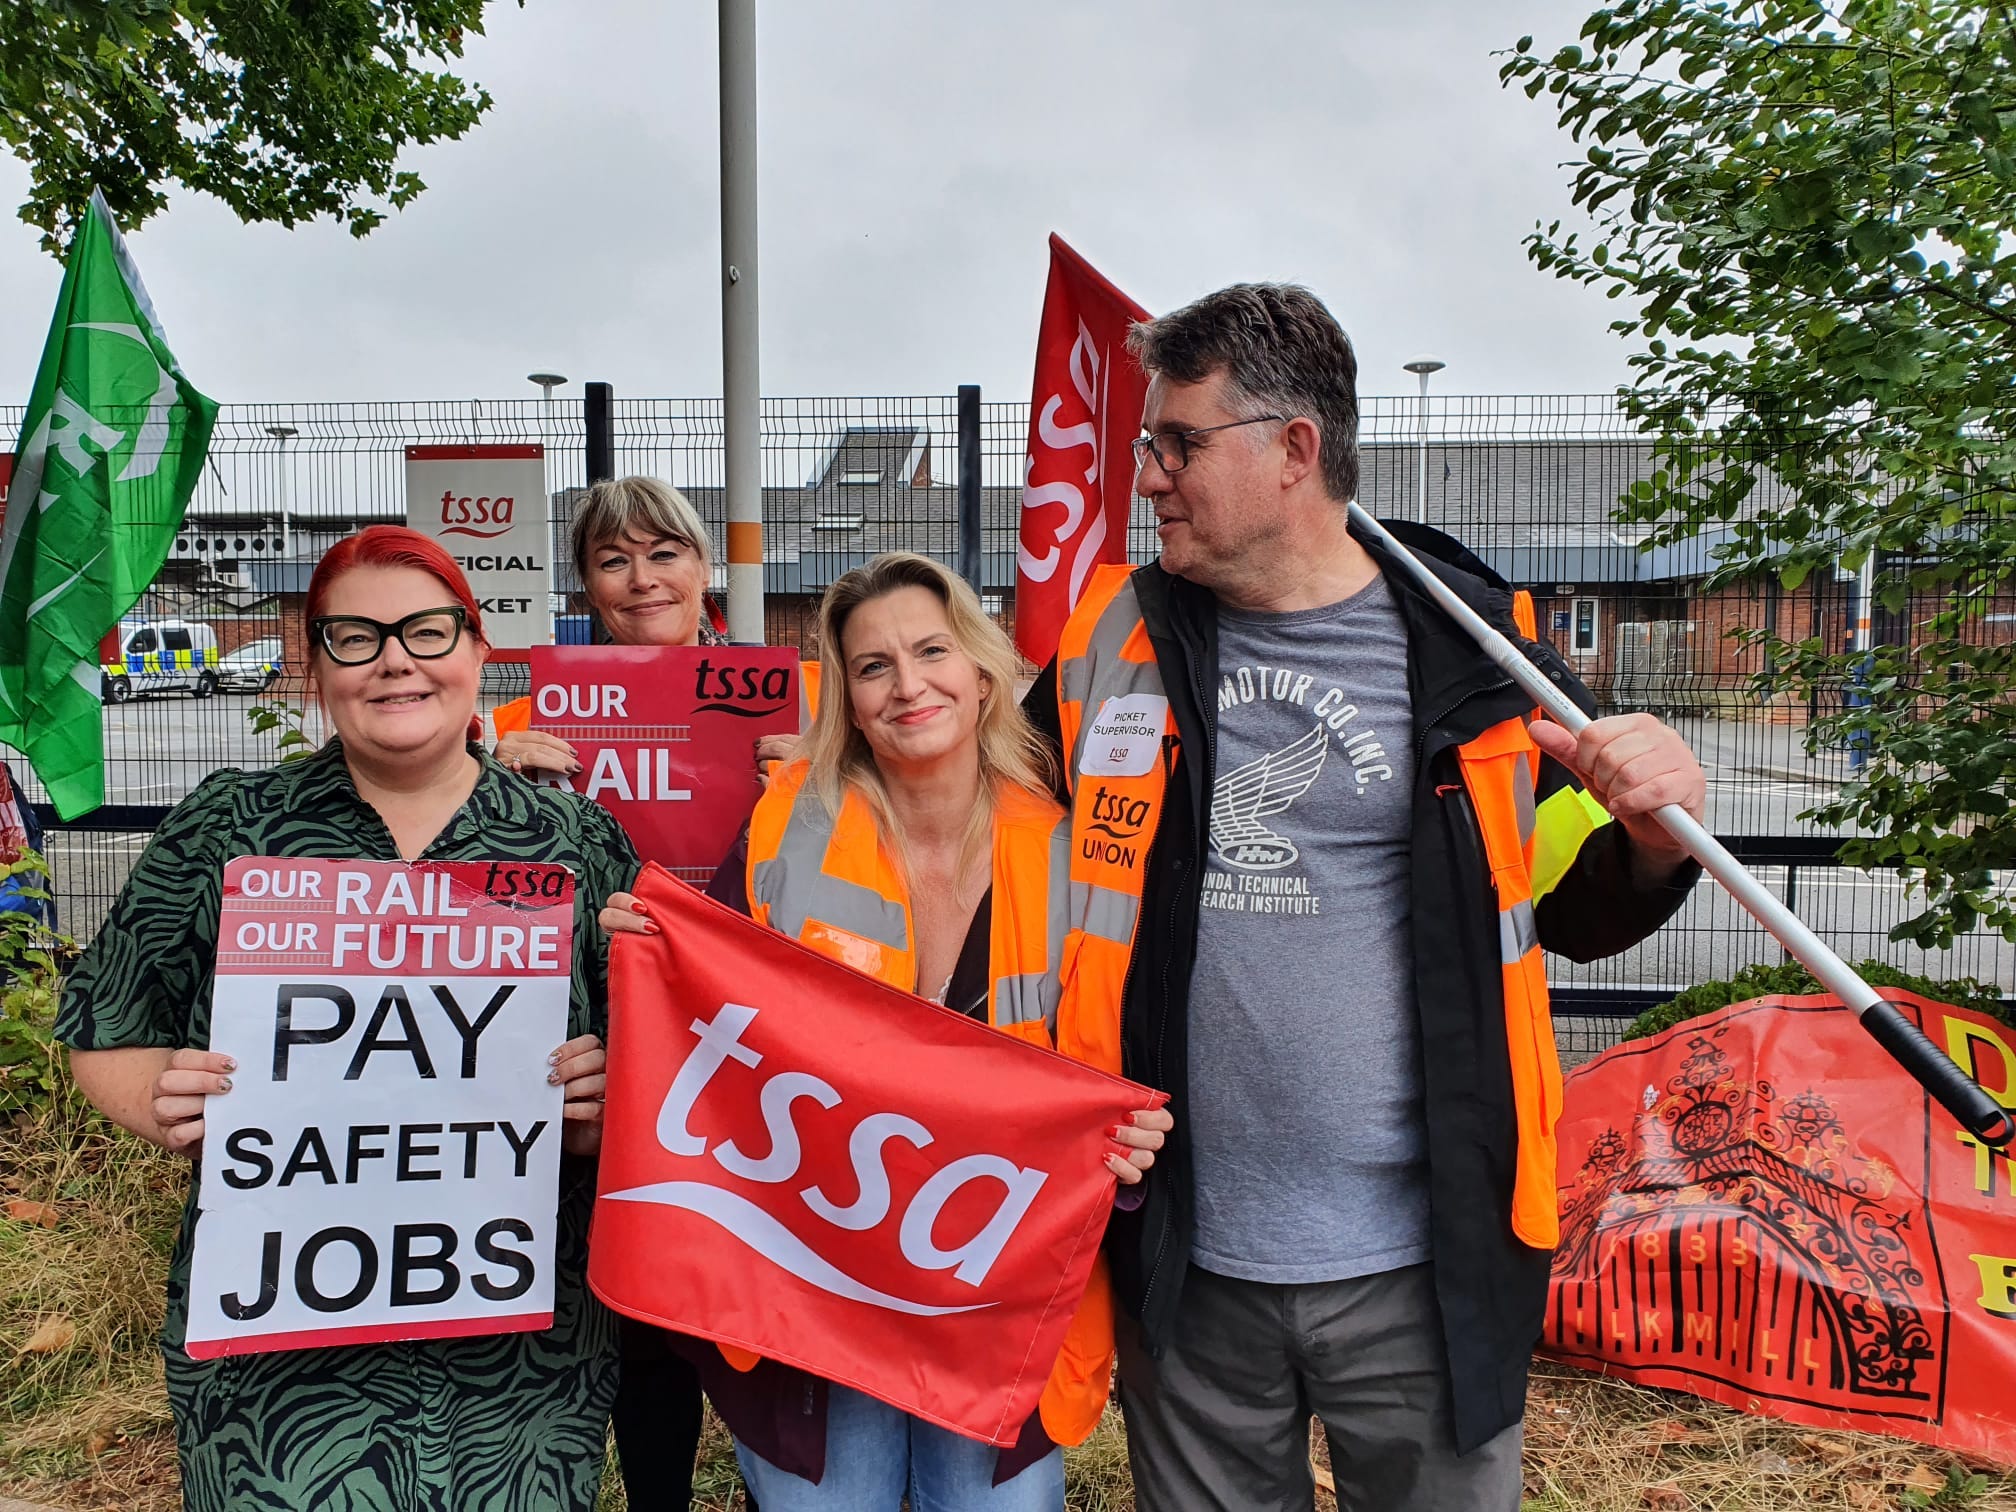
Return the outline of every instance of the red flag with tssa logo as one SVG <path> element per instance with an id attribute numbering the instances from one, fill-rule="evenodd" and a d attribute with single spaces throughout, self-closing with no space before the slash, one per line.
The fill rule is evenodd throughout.
<path id="1" fill-rule="evenodd" d="M 1138 434 L 1148 380 L 1125 346 L 1129 324 L 1150 316 L 1053 233 L 1049 239 L 1051 261 L 1038 343 L 1018 552 L 1015 626 L 1018 649 L 1038 666 L 1049 661 L 1093 566 L 1125 562 L 1134 473 L 1129 442 Z"/>
<path id="2" fill-rule="evenodd" d="M 1161 1105 L 1161 1095 L 1006 1035 L 853 971 L 708 899 L 650 865 L 635 887 L 663 928 L 657 936 L 620 935 L 612 952 L 609 1076 L 589 1272 L 592 1290 L 618 1312 L 804 1368 L 960 1433 L 998 1445 L 1014 1444 L 1042 1391 L 1097 1254 L 1116 1183 L 1103 1164 L 1111 1132 L 1131 1110 Z"/>

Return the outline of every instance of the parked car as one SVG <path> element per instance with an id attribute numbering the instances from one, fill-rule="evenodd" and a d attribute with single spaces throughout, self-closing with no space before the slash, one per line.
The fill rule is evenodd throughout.
<path id="1" fill-rule="evenodd" d="M 224 691 L 257 693 L 263 691 L 281 676 L 283 665 L 283 647 L 281 639 L 274 637 L 253 641 L 224 656 L 218 664 L 219 687 Z"/>
<path id="2" fill-rule="evenodd" d="M 124 638 L 122 660 L 101 667 L 101 695 L 106 702 L 123 703 L 139 694 L 185 691 L 196 699 L 211 697 L 219 685 L 218 670 L 220 655 L 212 627 L 175 618 L 121 626 Z"/>

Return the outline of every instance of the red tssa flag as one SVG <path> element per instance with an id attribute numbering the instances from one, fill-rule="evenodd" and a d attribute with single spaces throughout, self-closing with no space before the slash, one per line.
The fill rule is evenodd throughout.
<path id="1" fill-rule="evenodd" d="M 1037 350 L 1018 556 L 1015 626 L 1018 647 L 1033 663 L 1047 663 L 1093 566 L 1124 562 L 1134 476 L 1129 441 L 1137 435 L 1148 381 L 1124 345 L 1129 324 L 1149 314 L 1096 271 L 1055 234 L 1050 235 L 1050 267 Z"/>
<path id="2" fill-rule="evenodd" d="M 1116 1184 L 1101 1160 L 1112 1130 L 1134 1109 L 1160 1105 L 1161 1095 L 1007 1036 L 848 969 L 715 903 L 650 865 L 635 888 L 663 927 L 658 936 L 619 935 L 612 953 L 610 1067 L 589 1274 L 592 1290 L 618 1312 L 804 1368 L 976 1439 L 1012 1445 L 1036 1405 L 1093 1264 Z"/>

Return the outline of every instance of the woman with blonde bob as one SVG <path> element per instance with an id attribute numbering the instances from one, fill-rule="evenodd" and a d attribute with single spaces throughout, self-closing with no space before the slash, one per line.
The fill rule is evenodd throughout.
<path id="1" fill-rule="evenodd" d="M 711 570 L 711 552 L 705 528 L 696 510 L 680 491 L 654 477 L 634 476 L 594 483 L 577 502 L 569 531 L 572 558 L 591 612 L 613 644 L 628 646 L 690 646 L 726 640 L 713 622 L 707 591 Z M 497 706 L 492 712 L 499 761 L 516 771 L 576 772 L 580 766 L 573 747 L 558 736 L 530 730 L 530 696 Z"/>
<path id="2" fill-rule="evenodd" d="M 797 759 L 773 776 L 742 843 L 717 874 L 708 892 L 780 930 L 816 911 L 805 891 L 823 875 L 875 891 L 903 921 L 880 937 L 817 921 L 795 925 L 808 947 L 998 1029 L 1108 1070 L 1119 1070 L 1119 1004 L 1088 991 L 1066 968 L 1071 920 L 1068 816 L 1051 796 L 1050 756 L 1014 702 L 1014 650 L 965 583 L 928 557 L 893 552 L 836 579 L 820 606 L 823 699 Z M 837 1384 L 767 1360 L 695 1345 L 709 1394 L 735 1436 L 743 1474 L 766 1512 L 895 1512 L 907 1494 L 913 1506 L 980 1512 L 1055 1512 L 1063 1506 L 1062 1445 L 1081 1442 L 1097 1423 L 1108 1392 L 1112 1352 L 1112 1308 L 1102 1260 L 1095 1271 L 1037 1406 L 1014 1449 L 996 1451 Z M 1166 1112 L 1142 1110 L 1118 1130 L 1105 1164 L 1122 1185 L 1138 1184 L 1172 1122 Z M 657 927 L 630 893 L 618 893 L 602 916 L 607 929 L 652 932 Z"/>

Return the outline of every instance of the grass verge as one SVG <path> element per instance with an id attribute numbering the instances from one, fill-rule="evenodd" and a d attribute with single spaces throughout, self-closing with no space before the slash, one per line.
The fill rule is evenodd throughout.
<path id="1" fill-rule="evenodd" d="M 174 1456 L 156 1339 L 164 1312 L 164 1280 L 186 1178 L 183 1161 L 125 1135 L 69 1098 L 58 1097 L 37 1115 L 20 1115 L 0 1133 L 0 1237 L 0 1486 L 19 1493 L 78 1483 L 78 1505 L 148 1505 L 155 1481 L 174 1486 Z"/>
<path id="2" fill-rule="evenodd" d="M 63 1508 L 171 1512 L 180 1504 L 173 1443 L 155 1340 L 163 1310 L 163 1279 L 184 1189 L 182 1163 L 58 1099 L 49 1111 L 0 1130 L 0 1214 L 0 1274 L 0 1493 Z M 1639 1388 L 1538 1361 L 1526 1420 L 1526 1512 L 1904 1512 L 1924 1508 L 2016 1512 L 2016 1476 L 1892 1438 L 1821 1432 L 1735 1412 L 1685 1395 Z M 1066 1456 L 1069 1512 L 1133 1512 L 1118 1413 L 1109 1412 L 1097 1435 Z M 742 1505 L 731 1444 L 710 1417 L 696 1477 L 696 1512 L 731 1512 Z M 619 1480 L 609 1476 L 600 1512 L 627 1512 Z M 1330 1498 L 1318 1493 L 1318 1512 L 1333 1512 Z"/>

